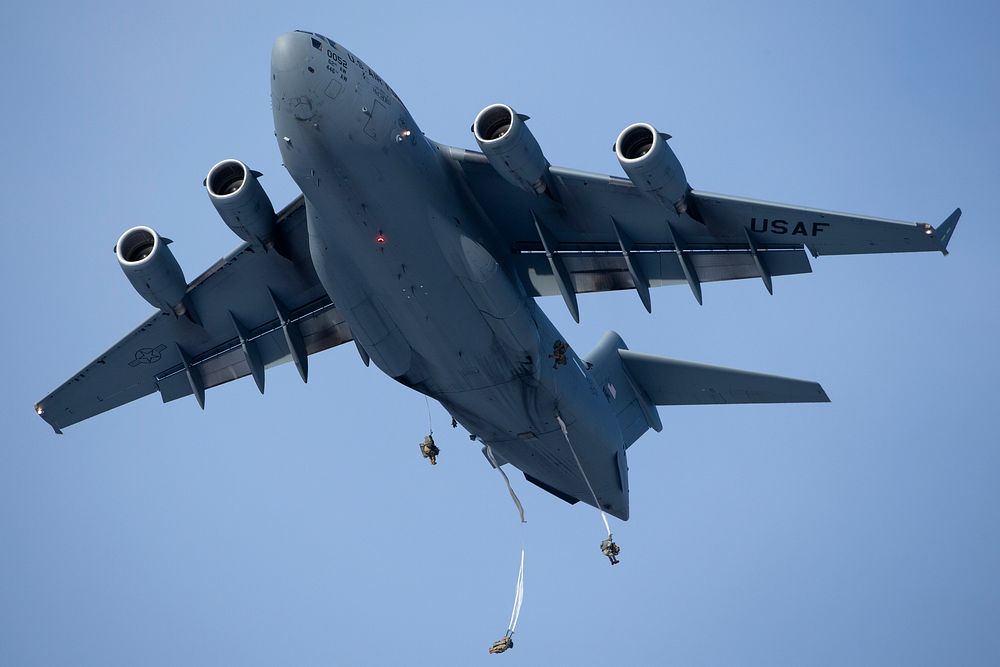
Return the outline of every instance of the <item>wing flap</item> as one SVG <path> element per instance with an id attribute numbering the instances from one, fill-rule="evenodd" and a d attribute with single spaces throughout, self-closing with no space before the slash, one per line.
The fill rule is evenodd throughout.
<path id="1" fill-rule="evenodd" d="M 292 324 L 297 325 L 304 339 L 306 353 L 310 355 L 353 340 L 349 326 L 332 306 L 329 302 L 315 311 L 293 320 Z M 251 375 L 251 367 L 238 338 L 234 337 L 222 345 L 223 350 L 213 351 L 192 360 L 191 366 L 201 379 L 206 389 L 234 380 Z M 278 320 L 267 323 L 265 333 L 252 337 L 247 343 L 255 347 L 264 366 L 270 367 L 289 362 L 292 358 Z M 191 388 L 185 377 L 183 365 L 178 364 L 169 368 L 157 377 L 157 387 L 164 403 L 193 394 Z"/>
<path id="2" fill-rule="evenodd" d="M 551 237 L 551 245 L 571 274 L 577 293 L 633 288 L 633 280 L 622 257 L 603 258 L 598 255 L 621 255 L 621 237 L 629 238 L 630 250 L 641 253 L 639 261 L 651 286 L 693 283 L 685 278 L 675 249 L 679 244 L 684 256 L 690 258 L 699 282 L 761 277 L 770 291 L 770 276 L 811 272 L 804 253 L 777 255 L 778 251 L 810 251 L 814 256 L 825 255 L 936 251 L 945 252 L 961 211 L 957 210 L 937 228 L 925 223 L 897 221 L 787 205 L 697 191 L 690 191 L 688 213 L 678 214 L 641 195 L 628 179 L 551 166 L 550 173 L 557 197 L 539 197 L 511 186 L 494 171 L 482 153 L 440 145 L 482 208 L 511 246 L 511 262 L 528 290 L 537 296 L 558 293 L 545 259 L 530 256 L 543 249 L 533 219 L 541 220 Z M 769 275 L 762 276 L 752 259 L 755 251 Z"/>
<path id="3" fill-rule="evenodd" d="M 272 294 L 288 312 L 287 322 L 302 335 L 308 355 L 353 339 L 348 326 L 330 301 L 313 269 L 308 246 L 305 209 L 301 196 L 278 214 L 278 226 L 283 237 L 283 256 L 243 244 L 189 284 L 187 296 L 198 315 L 200 325 L 186 318 L 157 312 L 36 405 L 36 410 L 58 433 L 60 429 L 158 391 L 165 402 L 194 393 L 182 357 L 186 356 L 195 384 L 206 389 L 252 373 L 235 321 L 243 323 L 248 345 L 252 345 L 263 365 L 275 365 L 291 358 Z"/>
<path id="4" fill-rule="evenodd" d="M 577 293 L 634 289 L 634 283 L 623 255 L 619 252 L 589 253 L 560 252 Z M 750 251 L 691 251 L 687 252 L 701 282 L 707 282 L 760 277 L 759 270 Z M 648 281 L 651 287 L 684 284 L 687 280 L 674 250 L 631 253 L 631 257 Z M 544 254 L 540 252 L 525 252 L 515 256 L 514 265 L 523 283 L 531 296 L 544 296 L 560 294 L 558 283 Z M 775 250 L 760 253 L 771 275 L 775 276 L 808 273 L 812 270 L 805 252 L 801 250 Z"/>

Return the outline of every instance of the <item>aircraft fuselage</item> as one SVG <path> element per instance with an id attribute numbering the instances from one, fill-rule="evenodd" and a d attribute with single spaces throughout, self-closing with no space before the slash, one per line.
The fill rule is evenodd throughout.
<path id="1" fill-rule="evenodd" d="M 280 36 L 272 51 L 272 98 L 276 135 L 285 166 L 305 196 L 312 262 L 325 289 L 350 325 L 356 343 L 385 374 L 439 401 L 464 428 L 522 471 L 549 486 L 590 504 L 593 500 L 555 416 L 566 422 L 570 439 L 602 508 L 621 518 L 628 518 L 627 468 L 624 464 L 624 441 L 608 399 L 575 352 L 568 348 L 564 364 L 554 357 L 554 346 L 564 339 L 522 287 L 507 262 L 510 251 L 437 144 L 427 140 L 397 95 L 371 68 L 341 46 L 318 35 L 298 31 Z"/>

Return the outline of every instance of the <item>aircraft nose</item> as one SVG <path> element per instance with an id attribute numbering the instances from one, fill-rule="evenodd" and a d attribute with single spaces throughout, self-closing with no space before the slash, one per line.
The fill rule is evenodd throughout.
<path id="1" fill-rule="evenodd" d="M 320 43 L 311 34 L 300 31 L 283 33 L 275 41 L 272 48 L 271 65 L 272 72 L 279 73 L 302 68 L 314 49 L 314 43 Z"/>

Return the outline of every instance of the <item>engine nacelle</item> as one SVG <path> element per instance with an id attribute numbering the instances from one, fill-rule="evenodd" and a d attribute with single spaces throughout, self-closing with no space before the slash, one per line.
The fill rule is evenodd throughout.
<path id="1" fill-rule="evenodd" d="M 483 109 L 475 118 L 472 129 L 479 147 L 495 170 L 508 182 L 526 191 L 538 194 L 546 192 L 549 165 L 537 141 L 524 123 L 527 117 L 518 114 L 509 106 L 502 104 L 493 104 Z"/>
<path id="2" fill-rule="evenodd" d="M 682 166 L 667 142 L 670 136 L 658 132 L 652 125 L 645 123 L 636 123 L 625 128 L 619 135 L 615 143 L 614 150 L 623 169 L 629 178 L 640 191 L 664 204 L 673 206 L 679 214 L 687 210 L 687 194 L 690 189 Z"/>
<path id="3" fill-rule="evenodd" d="M 260 174 L 251 170 L 239 160 L 226 159 L 213 166 L 206 177 L 205 185 L 213 204 L 220 215 L 233 232 L 245 241 L 262 245 L 273 236 L 276 225 L 274 207 L 257 179 Z"/>
<path id="4" fill-rule="evenodd" d="M 128 230 L 121 235 L 115 247 L 115 253 L 122 269 L 129 281 L 140 295 L 153 306 L 163 311 L 178 314 L 179 306 L 184 300 L 187 288 L 187 284 L 180 266 L 167 246 L 168 240 L 161 237 L 151 228 L 144 226 L 138 226 Z"/>

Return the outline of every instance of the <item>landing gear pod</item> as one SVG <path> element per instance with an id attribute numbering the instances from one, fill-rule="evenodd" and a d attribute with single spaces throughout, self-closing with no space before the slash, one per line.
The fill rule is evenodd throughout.
<path id="1" fill-rule="evenodd" d="M 205 185 L 211 201 L 222 218 L 234 233 L 245 241 L 263 246 L 274 234 L 276 223 L 273 205 L 257 179 L 260 173 L 251 170 L 239 160 L 227 159 L 218 163 L 211 168 L 205 180 Z"/>
<path id="2" fill-rule="evenodd" d="M 160 236 L 151 227 L 138 226 L 128 230 L 121 235 L 115 247 L 115 254 L 124 273 L 137 292 L 149 303 L 162 311 L 177 314 L 186 294 L 187 286 L 186 280 L 178 263 L 167 246 L 170 241 Z"/>
<path id="3" fill-rule="evenodd" d="M 472 128 L 478 145 L 496 171 L 506 180 L 520 189 L 540 195 L 546 191 L 549 165 L 537 141 L 524 123 L 527 117 L 516 113 L 511 107 L 503 104 L 494 104 L 485 108 L 476 116 Z"/>
<path id="4" fill-rule="evenodd" d="M 636 123 L 625 128 L 619 135 L 614 146 L 614 151 L 623 169 L 629 178 L 640 191 L 662 203 L 673 207 L 679 214 L 687 211 L 687 193 L 690 189 L 683 168 L 667 142 L 670 136 L 659 132 L 649 123 Z"/>

